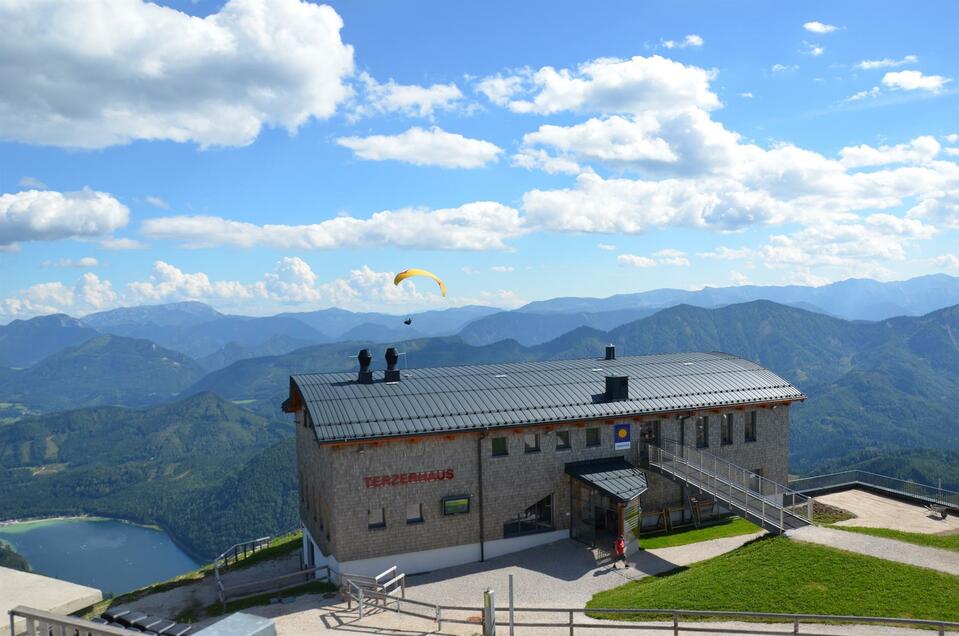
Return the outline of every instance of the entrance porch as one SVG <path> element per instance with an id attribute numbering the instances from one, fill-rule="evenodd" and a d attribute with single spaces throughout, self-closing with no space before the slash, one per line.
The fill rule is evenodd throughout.
<path id="1" fill-rule="evenodd" d="M 566 464 L 565 471 L 570 478 L 570 538 L 608 553 L 613 554 L 613 543 L 618 535 L 623 535 L 628 555 L 638 549 L 638 532 L 641 513 L 639 497 L 648 488 L 645 474 L 621 457 Z"/>

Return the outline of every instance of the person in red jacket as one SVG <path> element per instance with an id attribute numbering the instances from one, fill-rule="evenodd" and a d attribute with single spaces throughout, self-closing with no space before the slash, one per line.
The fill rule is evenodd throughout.
<path id="1" fill-rule="evenodd" d="M 614 563 L 614 567 L 617 567 L 616 563 L 621 560 L 624 564 L 624 568 L 629 568 L 625 553 L 625 543 L 623 535 L 619 535 L 615 541 L 614 546 L 616 557 Z"/>

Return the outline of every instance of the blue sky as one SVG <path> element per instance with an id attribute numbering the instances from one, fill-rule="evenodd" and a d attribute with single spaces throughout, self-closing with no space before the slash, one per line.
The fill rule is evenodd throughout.
<path id="1" fill-rule="evenodd" d="M 959 273 L 959 109 L 955 3 L 820 2 L 466 3 L 335 2 L 325 7 L 296 0 L 170 1 L 159 7 L 131 0 L 98 3 L 55 2 L 48 6 L 0 2 L 0 192 L 0 321 L 60 310 L 75 315 L 122 305 L 196 299 L 235 313 L 258 314 L 332 306 L 393 312 L 469 304 L 511 305 L 561 295 L 601 296 L 664 287 L 694 288 L 740 284 L 821 284 L 854 276 L 896 280 L 934 272 Z M 441 300 L 431 283 L 392 285 L 392 272 L 422 266 L 446 279 L 450 297 Z"/>

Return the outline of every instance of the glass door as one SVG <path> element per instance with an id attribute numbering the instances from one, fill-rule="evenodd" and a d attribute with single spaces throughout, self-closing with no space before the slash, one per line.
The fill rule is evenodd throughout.
<path id="1" fill-rule="evenodd" d="M 595 534 L 596 523 L 593 490 L 579 481 L 571 478 L 571 519 L 570 532 L 573 539 L 587 544 L 591 546 L 595 545 Z"/>

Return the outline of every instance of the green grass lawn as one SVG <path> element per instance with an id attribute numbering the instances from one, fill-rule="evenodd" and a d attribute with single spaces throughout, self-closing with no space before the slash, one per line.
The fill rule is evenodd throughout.
<path id="1" fill-rule="evenodd" d="M 751 534 L 759 531 L 759 527 L 744 519 L 737 517 L 733 517 L 720 523 L 700 528 L 683 529 L 665 534 L 650 536 L 641 535 L 639 543 L 641 548 L 647 550 L 679 546 L 713 539 Z"/>
<path id="2" fill-rule="evenodd" d="M 590 608 L 658 608 L 899 617 L 959 621 L 959 578 L 931 570 L 791 540 L 784 537 L 769 537 L 757 540 L 729 553 L 662 576 L 645 578 L 595 595 L 586 606 Z M 649 616 L 631 615 L 631 620 L 648 620 Z M 595 615 L 602 618 L 625 618 L 620 615 Z"/>
<path id="3" fill-rule="evenodd" d="M 918 533 L 911 533 L 882 528 L 875 528 L 852 526 L 837 526 L 832 526 L 836 529 L 892 539 L 923 546 L 944 549 L 959 552 L 959 533 L 947 535 L 933 535 Z"/>

